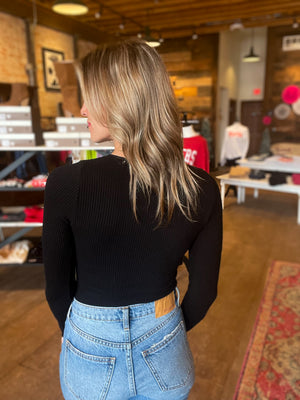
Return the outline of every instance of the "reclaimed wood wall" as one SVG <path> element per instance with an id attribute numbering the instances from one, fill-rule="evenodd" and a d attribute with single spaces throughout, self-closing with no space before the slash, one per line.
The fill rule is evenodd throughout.
<path id="1" fill-rule="evenodd" d="M 264 108 L 266 113 L 270 113 L 272 117 L 272 122 L 270 127 L 271 143 L 286 142 L 300 142 L 300 116 L 295 113 L 292 108 L 288 117 L 282 120 L 277 118 L 274 114 L 274 110 L 277 105 L 283 102 L 281 95 L 284 88 L 290 85 L 296 85 L 300 87 L 300 50 L 286 51 L 282 51 L 282 42 L 284 36 L 300 35 L 300 29 L 295 29 L 290 26 L 283 27 L 268 28 L 268 45 L 266 70 L 265 93 Z"/>
<path id="2" fill-rule="evenodd" d="M 175 93 L 178 103 L 180 112 L 187 112 L 188 119 L 200 119 L 208 116 L 213 126 L 215 121 L 215 108 L 217 80 L 218 38 L 218 34 L 199 36 L 198 40 L 184 39 L 166 41 L 159 49 L 159 51 L 166 65 Z"/>

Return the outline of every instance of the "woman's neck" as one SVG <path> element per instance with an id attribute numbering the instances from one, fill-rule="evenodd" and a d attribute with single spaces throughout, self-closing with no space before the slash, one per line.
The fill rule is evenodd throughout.
<path id="1" fill-rule="evenodd" d="M 113 150 L 112 154 L 120 157 L 124 157 L 125 159 L 125 155 L 124 155 L 121 143 L 117 142 L 119 141 L 113 140 L 114 144 L 114 152 Z"/>

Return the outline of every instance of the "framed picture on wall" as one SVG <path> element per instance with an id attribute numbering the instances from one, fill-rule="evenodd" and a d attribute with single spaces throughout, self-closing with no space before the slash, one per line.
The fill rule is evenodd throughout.
<path id="1" fill-rule="evenodd" d="M 54 50 L 45 48 L 42 48 L 43 69 L 44 73 L 44 79 L 45 89 L 48 91 L 59 91 L 60 89 L 59 81 L 58 80 L 55 69 L 54 64 L 56 62 L 64 60 L 64 53 L 59 51 Z"/>

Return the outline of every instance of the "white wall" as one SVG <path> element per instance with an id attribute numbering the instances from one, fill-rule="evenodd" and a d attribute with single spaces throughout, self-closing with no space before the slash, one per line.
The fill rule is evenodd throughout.
<path id="1" fill-rule="evenodd" d="M 239 72 L 239 88 L 238 99 L 239 101 L 248 100 L 262 100 L 264 96 L 265 68 L 267 41 L 267 28 L 254 28 L 254 37 L 253 41 L 255 53 L 260 56 L 260 61 L 253 63 L 246 63 L 242 61 L 244 56 L 249 53 L 251 44 L 251 28 L 240 32 L 240 49 Z M 261 90 L 261 94 L 254 94 L 253 90 L 257 88 Z"/>
<path id="2" fill-rule="evenodd" d="M 217 115 L 216 127 L 217 131 L 216 138 L 216 151 L 215 158 L 217 167 L 219 162 L 221 149 L 224 136 L 224 126 L 228 122 L 229 114 L 228 116 L 229 105 L 224 104 L 224 93 L 227 88 L 228 100 L 233 99 L 237 101 L 237 116 L 240 117 L 240 107 L 241 101 L 250 100 L 262 100 L 264 96 L 265 66 L 266 62 L 267 40 L 267 28 L 254 28 L 254 41 L 253 41 L 255 53 L 260 56 L 260 61 L 256 63 L 247 63 L 243 62 L 243 57 L 249 53 L 251 45 L 252 29 L 237 30 L 232 32 L 228 31 L 220 33 L 219 46 L 218 75 L 218 82 Z M 260 89 L 260 94 L 254 94 L 253 89 Z"/>
<path id="3" fill-rule="evenodd" d="M 228 32 L 230 31 L 220 33 L 219 49 L 218 66 L 218 75 L 219 87 L 226 87 L 228 91 L 229 98 L 237 99 L 238 95 L 239 70 L 240 58 L 239 50 L 240 46 L 240 37 L 239 32 Z"/>

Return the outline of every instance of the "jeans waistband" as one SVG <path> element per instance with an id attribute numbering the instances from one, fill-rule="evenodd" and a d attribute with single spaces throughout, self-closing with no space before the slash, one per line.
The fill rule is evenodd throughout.
<path id="1" fill-rule="evenodd" d="M 124 311 L 127 311 L 130 318 L 139 318 L 154 313 L 156 318 L 162 317 L 174 309 L 176 305 L 179 306 L 179 292 L 177 287 L 176 289 L 163 298 L 156 300 L 152 302 L 129 305 L 130 306 L 108 307 L 88 305 L 78 301 L 77 299 L 74 299 L 69 310 L 68 315 L 71 311 L 83 317 L 98 320 L 115 321 L 119 321 L 123 319 Z"/>

